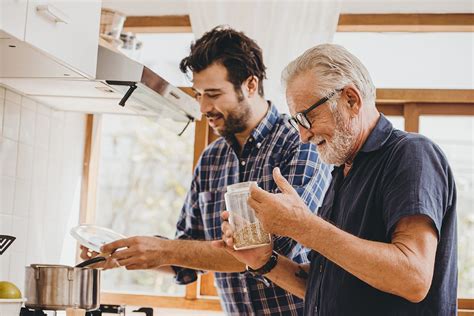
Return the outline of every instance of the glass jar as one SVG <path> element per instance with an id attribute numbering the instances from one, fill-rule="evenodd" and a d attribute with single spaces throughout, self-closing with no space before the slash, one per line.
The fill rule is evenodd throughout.
<path id="1" fill-rule="evenodd" d="M 229 213 L 229 222 L 234 232 L 234 249 L 237 250 L 254 248 L 270 244 L 271 240 L 271 236 L 262 229 L 261 224 L 257 218 L 253 209 L 248 205 L 247 200 L 249 196 L 249 191 L 251 183 L 258 184 L 254 181 L 248 181 L 231 185 L 227 187 L 227 192 L 225 195 L 226 208 Z"/>

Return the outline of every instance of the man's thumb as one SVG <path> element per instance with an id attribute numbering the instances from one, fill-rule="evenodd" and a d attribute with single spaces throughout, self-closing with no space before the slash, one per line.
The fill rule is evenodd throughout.
<path id="1" fill-rule="evenodd" d="M 294 193 L 297 194 L 293 187 L 291 186 L 287 180 L 283 177 L 279 168 L 277 167 L 273 169 L 273 178 L 278 187 L 282 193 L 286 193 L 290 194 Z"/>

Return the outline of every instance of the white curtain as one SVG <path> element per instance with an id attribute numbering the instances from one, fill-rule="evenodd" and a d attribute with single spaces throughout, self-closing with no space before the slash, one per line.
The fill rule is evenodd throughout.
<path id="1" fill-rule="evenodd" d="M 188 4 L 193 32 L 197 38 L 217 25 L 228 25 L 244 33 L 256 41 L 263 50 L 264 62 L 267 67 L 267 79 L 264 86 L 266 98 L 272 100 L 282 112 L 288 112 L 283 89 L 280 80 L 281 72 L 288 63 L 309 48 L 318 44 L 331 42 L 336 29 L 340 10 L 340 1 L 332 0 L 233 0 L 226 1 L 222 0 L 189 0 Z"/>

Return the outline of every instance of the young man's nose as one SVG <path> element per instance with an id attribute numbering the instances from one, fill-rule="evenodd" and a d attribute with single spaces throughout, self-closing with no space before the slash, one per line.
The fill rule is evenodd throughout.
<path id="1" fill-rule="evenodd" d="M 212 112 L 213 108 L 214 108 L 211 102 L 210 102 L 205 98 L 201 98 L 200 102 L 199 100 L 200 109 L 201 113 L 205 114 L 209 112 Z"/>

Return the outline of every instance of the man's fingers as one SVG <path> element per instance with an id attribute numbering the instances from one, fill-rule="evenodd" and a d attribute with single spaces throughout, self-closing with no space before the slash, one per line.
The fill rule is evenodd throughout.
<path id="1" fill-rule="evenodd" d="M 222 222 L 230 220 L 229 219 L 229 217 L 230 215 L 228 211 L 225 210 L 221 212 L 221 218 Z"/>
<path id="2" fill-rule="evenodd" d="M 251 198 L 249 198 L 247 202 L 250 207 L 257 213 L 258 213 L 259 207 L 261 203 Z"/>
<path id="3" fill-rule="evenodd" d="M 139 262 L 137 262 L 137 258 L 130 257 L 130 258 L 125 259 L 121 259 L 117 260 L 117 262 L 119 265 L 120 266 L 127 267 L 127 270 L 129 266 L 137 265 L 141 265 L 141 263 Z"/>
<path id="4" fill-rule="evenodd" d="M 134 256 L 133 255 L 134 251 L 131 250 L 127 248 L 128 249 L 119 250 L 114 252 L 111 256 L 113 259 L 117 260 L 121 260 L 129 258 Z"/>
<path id="5" fill-rule="evenodd" d="M 232 229 L 230 223 L 228 221 L 224 221 L 221 226 L 221 227 L 223 234 L 226 234 L 229 230 L 232 234 Z"/>
<path id="6" fill-rule="evenodd" d="M 250 189 L 250 193 L 249 200 L 252 199 L 258 201 L 256 202 L 261 202 L 265 200 L 265 198 L 269 196 L 271 194 L 260 188 L 256 185 L 255 184 L 251 184 Z"/>
<path id="7" fill-rule="evenodd" d="M 282 175 L 280 169 L 277 167 L 273 169 L 273 178 L 278 187 L 282 193 L 293 194 L 297 194 L 297 193 L 294 189 L 289 183 Z"/>
<path id="8" fill-rule="evenodd" d="M 108 253 L 112 254 L 116 250 L 120 248 L 122 248 L 129 247 L 130 243 L 130 239 L 133 238 L 132 236 L 131 238 L 127 238 L 118 240 L 104 245 L 101 248 L 101 252 L 104 253 Z"/>
<path id="9" fill-rule="evenodd" d="M 91 250 L 88 248 L 82 245 L 80 246 L 81 252 L 80 257 L 85 260 L 90 259 L 97 256 L 99 253 L 96 252 Z"/>

